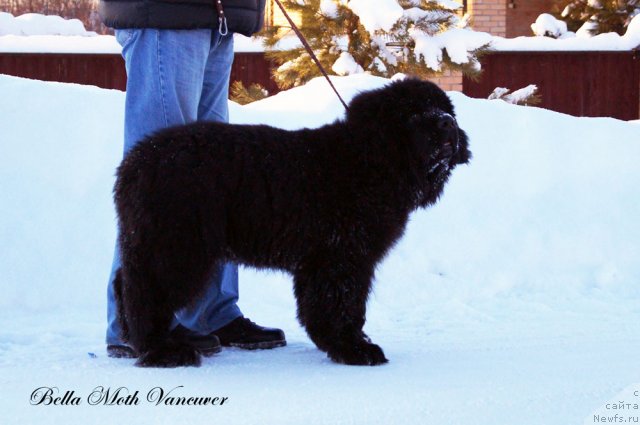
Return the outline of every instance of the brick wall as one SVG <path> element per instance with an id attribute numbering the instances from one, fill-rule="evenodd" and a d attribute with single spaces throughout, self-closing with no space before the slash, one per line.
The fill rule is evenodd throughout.
<path id="1" fill-rule="evenodd" d="M 468 9 L 472 17 L 472 25 L 474 30 L 488 32 L 494 35 L 506 37 L 528 36 L 533 35 L 530 26 L 537 18 L 542 13 L 549 13 L 552 9 L 554 0 L 469 0 Z"/>
<path id="2" fill-rule="evenodd" d="M 506 30 L 507 0 L 469 0 L 468 9 L 472 17 L 472 27 L 477 31 L 487 32 L 499 36 L 506 36 Z"/>
<path id="3" fill-rule="evenodd" d="M 507 0 L 506 27 L 506 36 L 510 38 L 520 36 L 532 36 L 533 34 L 530 25 L 535 22 L 538 16 L 543 13 L 549 13 L 552 9 L 554 0 Z"/>
<path id="4" fill-rule="evenodd" d="M 446 91 L 457 91 L 461 92 L 463 89 L 463 76 L 461 72 L 453 72 L 447 69 L 442 75 L 435 77 L 429 78 L 429 80 L 438 85 L 442 89 Z"/>

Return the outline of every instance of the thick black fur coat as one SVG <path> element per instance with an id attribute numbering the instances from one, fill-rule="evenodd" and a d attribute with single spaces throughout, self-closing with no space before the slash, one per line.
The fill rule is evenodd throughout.
<path id="1" fill-rule="evenodd" d="M 127 340 L 139 354 L 138 366 L 168 367 L 199 364 L 199 354 L 187 344 L 169 339 L 168 332 L 173 313 L 198 298 L 219 263 L 229 261 L 254 267 L 284 270 L 292 274 L 299 320 L 315 344 L 336 362 L 357 365 L 376 365 L 387 361 L 381 349 L 363 333 L 366 305 L 376 266 L 402 235 L 411 211 L 436 203 L 453 168 L 470 160 L 466 134 L 457 126 L 452 104 L 446 94 L 432 83 L 409 79 L 358 95 L 350 103 L 346 118 L 316 129 L 289 131 L 263 125 L 234 125 L 215 123 L 196 123 L 164 130 L 143 140 L 129 152 L 118 169 L 114 193 L 119 222 L 122 265 L 116 281 L 116 292 Z"/>

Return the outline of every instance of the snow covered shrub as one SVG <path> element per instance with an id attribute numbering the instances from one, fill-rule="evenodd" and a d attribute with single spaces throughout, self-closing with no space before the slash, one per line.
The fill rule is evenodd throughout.
<path id="1" fill-rule="evenodd" d="M 509 89 L 500 87 L 496 88 L 488 97 L 489 100 L 497 99 L 502 100 L 508 103 L 526 106 L 535 105 L 541 103 L 541 97 L 538 93 L 538 87 L 533 84 L 510 93 Z"/>
<path id="2" fill-rule="evenodd" d="M 552 14 L 543 13 L 545 14 L 541 14 L 531 26 L 533 33 L 538 36 L 545 36 L 555 38 L 559 38 L 567 33 L 567 24 L 564 22 L 555 18 Z"/>
<path id="3" fill-rule="evenodd" d="M 491 41 L 490 35 L 464 29 L 465 21 L 455 13 L 460 6 L 457 2 L 440 0 L 282 0 L 286 9 L 299 16 L 301 30 L 320 61 L 328 72 L 338 75 L 348 75 L 365 72 L 388 78 L 399 72 L 423 77 L 433 76 L 445 70 L 457 70 L 469 75 L 476 75 L 479 70 L 478 56 Z M 284 39 L 295 36 L 289 28 L 277 26 L 265 29 L 265 45 L 269 56 L 282 66 L 274 71 L 275 80 L 282 89 L 303 84 L 320 73 L 310 57 L 300 45 L 286 50 L 276 49 L 276 45 Z"/>
<path id="4" fill-rule="evenodd" d="M 601 33 L 614 32 L 623 35 L 634 16 L 640 14 L 640 0 L 557 0 L 555 8 L 558 13 L 557 15 L 567 22 L 569 30 L 574 31 L 579 35 L 588 36 L 596 35 Z"/>

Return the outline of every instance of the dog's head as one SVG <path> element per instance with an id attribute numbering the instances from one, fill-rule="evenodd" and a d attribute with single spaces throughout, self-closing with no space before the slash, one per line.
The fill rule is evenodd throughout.
<path id="1" fill-rule="evenodd" d="M 364 128 L 369 142 L 381 144 L 386 151 L 411 173 L 420 186 L 423 193 L 418 201 L 418 205 L 425 206 L 436 201 L 452 169 L 459 164 L 468 163 L 471 158 L 466 132 L 459 128 L 453 106 L 447 94 L 431 82 L 410 78 L 391 83 L 383 88 L 362 93 L 354 98 L 350 104 L 346 122 L 353 128 Z"/>

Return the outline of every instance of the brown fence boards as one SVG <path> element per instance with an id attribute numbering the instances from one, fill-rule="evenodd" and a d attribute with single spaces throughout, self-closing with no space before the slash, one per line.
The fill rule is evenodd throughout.
<path id="1" fill-rule="evenodd" d="M 126 73 L 124 67 L 124 61 L 120 55 L 104 54 L 80 54 L 0 53 L 0 73 L 10 75 L 47 81 L 53 81 L 93 85 L 104 88 L 124 90 L 126 85 Z"/>
<path id="2" fill-rule="evenodd" d="M 111 89 L 126 90 L 126 74 L 123 57 L 116 54 L 65 54 L 33 53 L 0 53 L 0 73 L 10 75 L 41 80 L 94 85 L 102 88 Z M 231 75 L 231 81 L 241 81 L 247 85 L 253 83 L 258 83 L 265 87 L 271 94 L 277 93 L 278 89 L 270 74 L 272 63 L 265 58 L 262 52 L 241 52 L 235 54 Z"/>
<path id="3" fill-rule="evenodd" d="M 537 84 L 542 100 L 541 107 L 577 116 L 602 117 L 612 117 L 625 120 L 631 120 L 640 118 L 640 60 L 638 51 L 610 52 L 564 52 L 492 52 L 481 59 L 483 71 L 479 81 L 475 82 L 465 77 L 463 83 L 463 92 L 472 97 L 485 98 L 497 87 L 505 87 L 512 90 L 520 89 L 530 84 Z"/>
<path id="4" fill-rule="evenodd" d="M 241 81 L 246 85 L 257 83 L 263 86 L 271 95 L 279 92 L 278 87 L 271 77 L 271 69 L 277 66 L 273 62 L 266 59 L 264 53 L 260 52 L 237 52 L 235 55 L 231 73 L 231 81 Z"/>
<path id="5" fill-rule="evenodd" d="M 492 52 L 482 58 L 483 74 L 478 82 L 465 78 L 463 82 L 463 92 L 471 97 L 485 98 L 497 87 L 505 87 L 514 90 L 533 84 L 538 85 L 542 99 L 541 107 L 577 116 L 602 116 L 628 120 L 640 118 L 640 55 L 637 51 L 611 52 Z M 104 88 L 124 90 L 126 85 L 126 76 L 123 60 L 120 55 L 108 54 L 58 54 L 0 53 L 0 73 L 35 79 L 95 85 Z M 236 52 L 231 77 L 232 81 L 241 81 L 246 84 L 258 83 L 266 87 L 271 95 L 279 92 L 269 73 L 274 65 L 260 52 Z"/>

